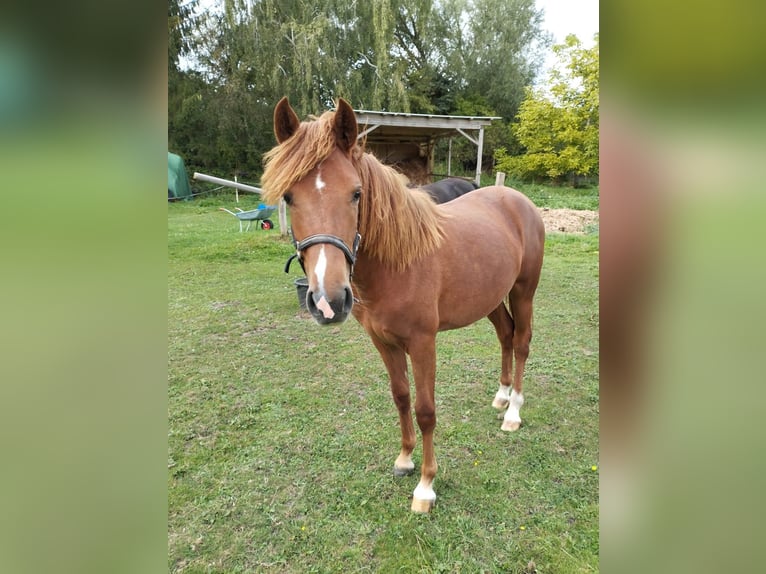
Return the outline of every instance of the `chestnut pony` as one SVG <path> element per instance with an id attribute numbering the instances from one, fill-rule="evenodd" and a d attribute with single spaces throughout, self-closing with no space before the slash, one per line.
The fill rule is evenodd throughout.
<path id="1" fill-rule="evenodd" d="M 265 202 L 272 204 L 283 198 L 289 207 L 297 255 L 308 277 L 307 308 L 319 324 L 343 322 L 351 312 L 365 329 L 382 358 L 389 375 L 392 395 L 400 417 L 401 451 L 393 466 L 398 477 L 414 472 L 412 453 L 417 441 L 412 419 L 407 354 L 411 360 L 416 392 L 414 408 L 423 443 L 421 478 L 413 494 L 412 511 L 429 512 L 436 498 L 433 483 L 437 468 L 432 438 L 436 422 L 434 394 L 436 367 L 435 339 L 438 331 L 463 327 L 487 316 L 494 326 L 503 351 L 500 384 L 492 405 L 505 410 L 501 430 L 514 431 L 521 425 L 519 410 L 523 403 L 522 378 L 532 333 L 533 297 L 538 283 L 543 259 L 544 227 L 536 207 L 523 194 L 510 188 L 494 186 L 479 189 L 442 205 L 434 204 L 425 192 L 407 188 L 397 173 L 357 146 L 358 127 L 354 110 L 341 98 L 335 110 L 302 123 L 284 97 L 274 109 L 274 130 L 279 145 L 266 154 L 262 181 Z"/>

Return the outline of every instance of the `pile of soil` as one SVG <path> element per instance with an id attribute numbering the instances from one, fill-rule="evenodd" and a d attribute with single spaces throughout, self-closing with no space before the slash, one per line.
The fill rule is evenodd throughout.
<path id="1" fill-rule="evenodd" d="M 599 216 L 598 211 L 581 210 L 540 208 L 540 213 L 544 222 L 546 233 L 572 233 L 581 234 L 586 233 L 588 226 L 598 222 Z"/>

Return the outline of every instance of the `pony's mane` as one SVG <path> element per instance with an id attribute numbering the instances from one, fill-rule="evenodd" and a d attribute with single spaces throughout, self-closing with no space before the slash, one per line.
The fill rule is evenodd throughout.
<path id="1" fill-rule="evenodd" d="M 392 168 L 381 163 L 372 155 L 357 146 L 352 150 L 352 161 L 360 177 L 363 193 L 360 205 L 359 231 L 362 236 L 362 248 L 367 254 L 395 270 L 401 271 L 417 260 L 431 253 L 440 245 L 443 238 L 442 223 L 444 216 L 426 193 L 419 189 L 407 188 L 400 174 Z M 269 204 L 278 203 L 294 184 L 307 176 L 312 169 L 329 157 L 336 145 L 333 123 L 335 112 L 329 111 L 310 121 L 301 122 L 297 131 L 290 137 L 264 155 L 265 168 L 261 180 L 264 201 Z"/>
<path id="2" fill-rule="evenodd" d="M 357 147 L 353 160 L 362 185 L 363 193 L 360 209 L 360 230 L 363 248 L 369 255 L 397 271 L 401 271 L 417 260 L 431 253 L 441 244 L 443 237 L 442 222 L 444 217 L 427 193 L 419 189 L 407 188 L 398 172 L 392 168 L 383 164 L 372 155 Z"/>
<path id="3" fill-rule="evenodd" d="M 264 154 L 264 172 L 261 178 L 262 196 L 265 202 L 272 205 L 278 203 L 294 184 L 307 176 L 310 171 L 330 155 L 336 146 L 335 137 L 333 130 L 333 120 L 335 112 L 328 111 L 313 121 L 307 121 L 301 122 L 297 131 L 290 137 L 279 145 Z"/>

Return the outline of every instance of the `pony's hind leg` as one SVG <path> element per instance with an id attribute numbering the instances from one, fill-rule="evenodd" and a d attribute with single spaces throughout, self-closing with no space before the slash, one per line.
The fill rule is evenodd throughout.
<path id="1" fill-rule="evenodd" d="M 502 431 L 515 431 L 521 426 L 520 409 L 524 402 L 522 387 L 522 381 L 529 352 L 529 347 L 532 336 L 533 297 L 534 291 L 527 290 L 521 285 L 517 283 L 511 291 L 510 302 L 514 325 L 512 340 L 513 351 L 515 360 L 513 379 L 513 388 L 508 398 L 508 408 L 503 418 Z"/>
<path id="2" fill-rule="evenodd" d="M 494 398 L 492 405 L 495 409 L 502 410 L 507 408 L 510 402 L 512 378 L 513 358 L 513 344 L 514 322 L 503 302 L 488 316 L 494 327 L 501 346 L 501 360 L 502 366 L 501 371 L 500 386 Z"/>
<path id="3" fill-rule="evenodd" d="M 407 372 L 407 362 L 406 355 L 403 349 L 388 345 L 372 335 L 372 340 L 380 354 L 386 367 L 390 380 L 390 385 L 393 399 L 398 411 L 402 438 L 400 453 L 395 462 L 393 472 L 395 476 L 406 476 L 412 474 L 414 470 L 414 464 L 412 460 L 412 453 L 416 444 L 416 436 L 412 419 L 409 380 Z"/>

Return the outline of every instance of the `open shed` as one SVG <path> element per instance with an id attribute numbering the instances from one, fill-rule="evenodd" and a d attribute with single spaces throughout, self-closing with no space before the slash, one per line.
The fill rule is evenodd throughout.
<path id="1" fill-rule="evenodd" d="M 482 163 L 481 159 L 483 150 L 484 128 L 500 117 L 468 116 L 452 116 L 359 110 L 355 110 L 360 129 L 358 139 L 366 139 L 366 147 L 384 163 L 394 167 L 409 177 L 412 182 L 419 185 L 430 183 L 433 171 L 434 149 L 435 142 L 439 139 L 457 136 L 465 137 L 477 147 L 477 156 L 475 181 L 479 186 Z M 451 144 L 447 161 L 448 175 L 451 175 Z"/>

